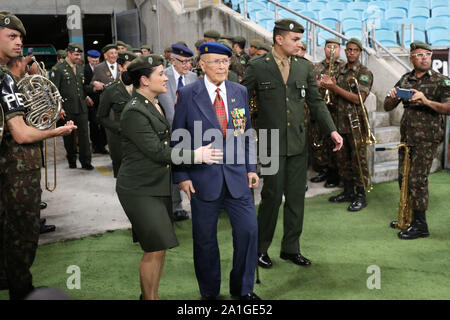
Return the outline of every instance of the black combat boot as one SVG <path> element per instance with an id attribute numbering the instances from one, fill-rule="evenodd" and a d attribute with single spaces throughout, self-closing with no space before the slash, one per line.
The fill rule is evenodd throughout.
<path id="1" fill-rule="evenodd" d="M 344 191 L 336 196 L 333 196 L 329 198 L 329 201 L 332 202 L 352 202 L 354 199 L 354 187 L 353 183 L 348 181 L 344 181 Z"/>
<path id="2" fill-rule="evenodd" d="M 348 211 L 356 212 L 361 210 L 367 206 L 367 203 L 364 188 L 362 187 L 356 187 L 356 194 L 353 201 L 348 208 Z"/>
<path id="3" fill-rule="evenodd" d="M 314 177 L 310 179 L 311 182 L 316 183 L 322 182 L 326 180 L 327 178 L 328 170 L 327 168 L 323 168 L 318 172 L 317 176 Z"/>
<path id="4" fill-rule="evenodd" d="M 407 230 L 399 232 L 398 235 L 399 238 L 408 240 L 412 239 L 416 239 L 422 237 L 427 237 L 430 235 L 428 229 L 427 223 L 426 222 L 425 211 L 414 210 L 414 220 L 411 225 Z"/>
<path id="5" fill-rule="evenodd" d="M 339 183 L 340 181 L 338 173 L 336 169 L 328 169 L 328 173 L 326 181 L 324 185 L 325 188 L 334 188 L 339 186 Z"/>

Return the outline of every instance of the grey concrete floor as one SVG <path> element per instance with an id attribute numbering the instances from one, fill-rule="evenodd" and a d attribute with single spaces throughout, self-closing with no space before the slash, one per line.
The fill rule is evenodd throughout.
<path id="1" fill-rule="evenodd" d="M 127 229 L 131 227 L 130 223 L 121 206 L 115 191 L 115 180 L 112 173 L 112 165 L 109 155 L 93 154 L 92 163 L 96 170 L 88 171 L 79 168 L 75 169 L 69 169 L 65 154 L 62 138 L 57 138 L 56 158 L 57 170 L 57 186 L 54 192 L 45 191 L 44 172 L 43 168 L 41 183 L 43 191 L 41 199 L 49 204 L 46 209 L 41 211 L 41 217 L 46 218 L 48 224 L 56 225 L 56 230 L 50 233 L 42 234 L 39 243 L 43 244 L 63 240 L 82 238 L 89 235 L 101 234 L 110 230 Z M 309 188 L 305 197 L 310 197 L 320 194 L 330 193 L 338 189 L 325 189 L 322 183 L 314 183 L 308 182 Z M 53 162 L 49 158 L 49 183 L 53 183 Z M 183 192 L 183 208 L 190 213 L 190 207 L 188 199 Z M 255 193 L 256 204 L 260 201 L 261 182 Z M 53 158 L 53 142 L 48 142 L 48 153 Z M 308 170 L 308 180 L 315 175 L 314 171 Z"/>

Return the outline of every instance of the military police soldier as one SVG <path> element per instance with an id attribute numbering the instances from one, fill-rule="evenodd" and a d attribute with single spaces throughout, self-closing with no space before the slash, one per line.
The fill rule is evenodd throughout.
<path id="1" fill-rule="evenodd" d="M 257 52 L 259 49 L 260 44 L 263 43 L 262 41 L 257 39 L 254 39 L 250 41 L 249 51 L 248 49 L 249 55 L 250 57 L 254 57 L 257 56 Z"/>
<path id="2" fill-rule="evenodd" d="M 141 51 L 143 55 L 146 55 L 151 54 L 151 47 L 148 45 L 142 45 L 141 47 Z"/>
<path id="3" fill-rule="evenodd" d="M 319 93 L 311 64 L 306 59 L 295 57 L 301 45 L 300 41 L 305 28 L 302 25 L 291 19 L 276 20 L 273 32 L 274 47 L 268 54 L 250 60 L 242 84 L 246 86 L 251 97 L 255 90 L 259 102 L 256 123 L 257 129 L 279 130 L 279 141 L 274 142 L 279 146 L 279 153 L 271 156 L 278 156 L 279 166 L 278 172 L 273 175 L 264 175 L 264 181 L 258 215 L 258 262 L 260 266 L 268 268 L 273 266 L 267 252 L 273 238 L 283 193 L 285 197 L 284 214 L 284 234 L 282 242 L 280 255 L 282 259 L 290 260 L 296 264 L 306 266 L 312 263 L 301 254 L 299 240 L 302 231 L 307 164 L 307 140 L 304 124 L 304 103 L 307 102 L 311 110 L 312 117 L 320 123 L 324 134 L 330 134 L 336 144 L 335 151 L 342 146 L 342 139 L 337 132 L 330 115 Z M 269 144 L 268 149 L 269 154 L 276 147 Z"/>
<path id="4" fill-rule="evenodd" d="M 204 33 L 204 42 L 217 42 L 220 38 L 221 37 L 219 32 L 215 30 L 209 30 L 205 32 Z"/>
<path id="5" fill-rule="evenodd" d="M 22 38 L 27 33 L 21 21 L 10 12 L 2 11 L 0 16 L 0 115 L 4 116 L 4 128 L 0 126 L 4 133 L 0 146 L 0 270 L 4 267 L 7 284 L 3 283 L 3 288 L 8 287 L 11 300 L 23 299 L 34 289 L 30 269 L 33 263 L 38 243 L 40 227 L 39 219 L 41 198 L 40 177 L 40 169 L 42 162 L 39 142 L 50 137 L 66 135 L 76 128 L 70 120 L 65 126 L 50 130 L 39 130 L 26 124 L 23 117 L 26 111 L 19 91 L 12 76 L 4 65 L 13 59 L 17 59 L 22 53 Z M 25 73 L 26 64 L 23 63 L 20 77 Z"/>
<path id="6" fill-rule="evenodd" d="M 344 143 L 343 147 L 336 155 L 339 177 L 344 184 L 344 191 L 338 195 L 329 198 L 329 202 L 351 202 L 348 208 L 349 211 L 359 211 L 367 206 L 365 191 L 365 186 L 368 187 L 369 174 L 367 162 L 367 147 L 365 143 L 361 143 L 365 137 L 359 136 L 359 129 L 353 129 L 349 117 L 354 121 L 358 120 L 361 132 L 366 132 L 367 128 L 364 127 L 363 110 L 355 87 L 355 82 L 348 83 L 350 78 L 355 78 L 358 82 L 363 102 L 369 94 L 373 83 L 373 76 L 371 71 L 359 62 L 359 58 L 362 52 L 362 46 L 361 41 L 355 38 L 351 38 L 346 45 L 345 53 L 347 58 L 347 64 L 340 68 L 337 79 L 324 74 L 321 81 L 320 86 L 333 92 L 337 98 L 337 111 L 335 121 L 338 131 L 344 139 Z"/>
<path id="7" fill-rule="evenodd" d="M 339 176 L 337 171 L 335 155 L 329 148 L 328 139 L 322 139 L 319 128 L 316 122 L 312 122 L 308 128 L 310 143 L 313 159 L 313 167 L 318 173 L 318 175 L 312 178 L 310 182 L 321 182 L 326 180 L 325 187 L 330 188 L 337 187 L 339 184 Z M 326 40 L 324 49 L 325 55 L 325 59 L 320 62 L 313 65 L 313 67 L 317 80 L 321 79 L 322 75 L 329 75 L 330 67 L 330 63 L 332 48 L 334 49 L 333 64 L 331 68 L 332 72 L 331 77 L 336 78 L 345 62 L 339 59 L 340 51 L 340 41 L 337 39 L 331 38 Z M 334 93 L 328 90 L 328 95 L 329 99 L 327 106 L 332 116 L 335 123 L 337 116 L 336 97 Z M 327 89 L 320 87 L 320 81 L 319 82 L 319 91 L 324 99 Z"/>
<path id="8" fill-rule="evenodd" d="M 246 42 L 245 38 L 241 36 L 237 36 L 233 38 L 232 46 L 233 54 L 233 55 L 231 59 L 231 69 L 235 71 L 242 80 L 243 75 L 244 75 L 247 64 L 250 59 L 250 57 L 244 50 Z"/>
<path id="9" fill-rule="evenodd" d="M 78 128 L 79 159 L 83 169 L 90 170 L 94 169 L 91 163 L 91 151 L 88 132 L 88 112 L 85 99 L 88 94 L 102 89 L 101 86 L 92 86 L 85 82 L 83 66 L 80 65 L 82 49 L 78 44 L 73 43 L 69 43 L 67 50 L 67 56 L 64 62 L 53 67 L 49 77 L 58 89 L 63 99 L 63 108 L 66 114 L 66 119 L 74 121 Z M 74 144 L 74 133 L 64 137 L 64 144 L 66 151 L 69 168 L 77 168 L 76 164 L 77 156 L 75 152 L 76 148 Z"/>
<path id="10" fill-rule="evenodd" d="M 263 42 L 259 41 L 256 53 L 255 57 L 256 56 L 261 56 L 271 51 L 272 49 L 271 45 L 267 44 Z"/>
<path id="11" fill-rule="evenodd" d="M 126 86 L 123 82 L 121 78 L 106 85 L 104 91 L 101 95 L 97 115 L 98 120 L 106 130 L 107 137 L 113 168 L 114 177 L 117 177 L 118 171 L 120 167 L 122 157 L 120 136 L 119 132 L 120 124 L 120 116 L 126 104 L 131 99 L 132 91 L 132 85 Z M 127 67 L 136 57 L 132 52 L 121 52 L 117 61 L 121 74 L 126 71 Z"/>
<path id="12" fill-rule="evenodd" d="M 398 233 L 399 239 L 413 239 L 430 236 L 426 220 L 426 211 L 428 207 L 428 176 L 430 172 L 433 158 L 436 154 L 438 146 L 442 141 L 444 134 L 444 122 L 441 114 L 450 114 L 450 79 L 443 75 L 431 69 L 431 63 L 432 49 L 428 44 L 418 41 L 410 44 L 410 61 L 414 67 L 412 71 L 404 74 L 391 90 L 384 102 L 384 109 L 388 111 L 392 110 L 402 101 L 404 109 L 400 127 L 401 135 L 401 141 L 407 144 L 410 148 L 410 170 L 408 178 L 408 191 L 414 216 L 412 224 L 407 230 Z M 411 99 L 395 97 L 398 88 L 410 90 L 414 93 Z M 402 147 L 399 151 L 399 183 L 401 187 L 402 175 L 402 168 L 405 156 L 405 152 Z M 395 223 L 391 224 L 395 228 Z"/>
<path id="13" fill-rule="evenodd" d="M 120 52 L 126 52 L 127 50 L 127 44 L 124 42 L 120 40 L 118 40 L 118 42 L 117 40 L 115 44 L 117 47 L 117 51 Z"/>

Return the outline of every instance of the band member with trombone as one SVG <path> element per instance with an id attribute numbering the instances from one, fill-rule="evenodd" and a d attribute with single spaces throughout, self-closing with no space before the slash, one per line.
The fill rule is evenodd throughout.
<path id="1" fill-rule="evenodd" d="M 340 71 L 336 79 L 327 75 L 322 76 L 321 87 L 332 91 L 337 97 L 337 115 L 334 120 L 339 133 L 344 138 L 344 143 L 342 149 L 336 153 L 339 177 L 344 182 L 344 191 L 336 196 L 329 197 L 329 202 L 351 202 L 348 208 L 349 211 L 359 211 L 367 206 L 365 192 L 371 190 L 371 182 L 367 159 L 367 145 L 376 143 L 371 131 L 367 118 L 367 112 L 364 105 L 364 101 L 369 94 L 373 83 L 373 76 L 371 71 L 359 62 L 359 58 L 362 52 L 362 46 L 361 41 L 355 38 L 351 38 L 346 45 L 345 53 L 347 58 L 347 64 Z"/>
<path id="2" fill-rule="evenodd" d="M 409 200 L 407 202 L 412 214 L 410 227 L 398 233 L 399 239 L 414 239 L 430 236 L 426 220 L 426 211 L 428 207 L 428 177 L 436 151 L 444 136 L 444 123 L 442 114 L 450 114 L 450 79 L 443 75 L 431 69 L 431 63 L 432 49 L 428 44 L 416 41 L 410 44 L 410 61 L 414 68 L 411 72 L 405 73 L 390 91 L 384 102 L 384 110 L 390 111 L 397 107 L 399 103 L 403 102 L 404 110 L 400 127 L 401 141 L 408 148 L 399 148 L 399 183 L 401 187 L 403 178 L 408 181 L 407 188 Z M 409 151 L 409 173 L 405 178 L 402 173 L 403 164 L 406 158 L 405 149 Z M 399 227 L 395 220 L 390 227 Z"/>
<path id="3" fill-rule="evenodd" d="M 40 130 L 27 124 L 24 120 L 27 111 L 24 105 L 23 95 L 18 89 L 13 77 L 4 65 L 22 54 L 22 39 L 26 32 L 22 22 L 10 12 L 2 11 L 0 15 L 0 112 L 0 132 L 5 132 L 0 144 L 0 261 L 3 262 L 8 283 L 10 300 L 22 299 L 33 290 L 32 277 L 30 270 L 37 249 L 40 227 L 39 222 L 41 195 L 40 181 L 41 153 L 38 142 L 47 138 L 70 134 L 76 127 L 71 120 L 64 126 L 49 130 Z M 21 64 L 25 71 L 26 63 Z"/>

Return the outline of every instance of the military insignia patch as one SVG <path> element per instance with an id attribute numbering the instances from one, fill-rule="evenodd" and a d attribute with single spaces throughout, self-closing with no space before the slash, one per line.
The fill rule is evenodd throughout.
<path id="1" fill-rule="evenodd" d="M 444 84 L 447 86 L 450 86 L 450 80 L 444 80 Z"/>
<path id="2" fill-rule="evenodd" d="M 359 79 L 360 81 L 369 82 L 369 76 L 367 75 L 361 75 Z"/>
<path id="3" fill-rule="evenodd" d="M 153 61 L 152 57 L 149 57 L 148 59 L 148 63 L 151 64 L 153 63 Z"/>
<path id="4" fill-rule="evenodd" d="M 292 22 L 289 26 L 289 28 L 291 31 L 294 27 L 293 23 Z"/>
<path id="5" fill-rule="evenodd" d="M 52 70 L 57 70 L 57 68 L 58 67 L 54 66 L 53 65 Z"/>
<path id="6" fill-rule="evenodd" d="M 301 96 L 303 99 L 306 95 L 306 92 L 304 88 L 302 88 L 301 91 Z"/>
<path id="7" fill-rule="evenodd" d="M 204 50 L 206 51 L 204 52 L 208 52 L 208 47 L 206 46 Z"/>
<path id="8" fill-rule="evenodd" d="M 6 17 L 8 18 L 5 18 L 4 23 L 6 25 L 10 24 L 10 18 Z"/>
<path id="9" fill-rule="evenodd" d="M 107 72 L 106 73 L 107 76 L 111 76 L 111 74 L 109 71 Z"/>

